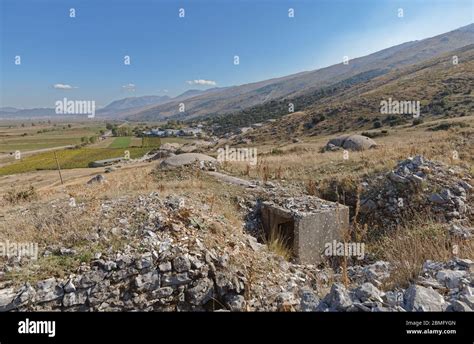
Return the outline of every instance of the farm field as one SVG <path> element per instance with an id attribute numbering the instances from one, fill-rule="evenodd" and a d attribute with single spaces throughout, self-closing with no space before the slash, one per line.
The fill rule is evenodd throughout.
<path id="1" fill-rule="evenodd" d="M 142 138 L 140 137 L 131 137 L 131 141 L 129 147 L 142 147 Z"/>
<path id="2" fill-rule="evenodd" d="M 134 148 L 142 147 L 143 143 L 143 141 L 141 137 L 119 137 L 115 138 L 111 138 L 107 139 L 108 144 L 104 144 L 100 146 L 102 147 L 115 148 L 123 148 L 136 147 Z M 156 146 L 156 144 L 147 144 L 148 147 L 152 146 Z M 160 141 L 161 143 L 161 140 L 157 140 Z"/>
<path id="3" fill-rule="evenodd" d="M 161 138 L 160 137 L 162 145 L 164 143 L 177 143 L 184 144 L 193 142 L 196 139 L 194 138 L 173 137 L 163 137 L 165 138 Z"/>
<path id="4" fill-rule="evenodd" d="M 0 153 L 9 153 L 18 150 L 22 152 L 34 150 L 80 144 L 83 137 L 98 136 L 104 127 L 101 123 L 74 123 L 70 124 L 66 123 L 44 124 L 18 124 L 13 124 L 0 126 Z"/>
<path id="5" fill-rule="evenodd" d="M 132 137 L 118 137 L 114 139 L 114 141 L 107 147 L 112 148 L 127 148 L 130 146 L 132 139 Z"/>
<path id="6" fill-rule="evenodd" d="M 124 157 L 124 150 L 120 148 L 80 148 L 78 149 L 69 149 L 61 150 L 56 152 L 61 169 L 86 168 L 93 161 L 120 157 Z M 38 170 L 53 170 L 57 168 L 53 152 L 46 152 L 24 158 L 20 161 L 1 167 L 0 168 L 0 175 L 7 175 L 28 172 Z M 150 148 L 129 148 L 130 158 L 138 158 L 144 155 Z"/>

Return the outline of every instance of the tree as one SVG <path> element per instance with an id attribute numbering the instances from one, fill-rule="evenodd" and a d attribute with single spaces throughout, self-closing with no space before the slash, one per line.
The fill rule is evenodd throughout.
<path id="1" fill-rule="evenodd" d="M 114 136 L 118 137 L 121 136 L 132 136 L 132 131 L 130 127 L 128 126 L 122 126 L 120 127 L 114 127 L 112 130 L 113 137 Z"/>

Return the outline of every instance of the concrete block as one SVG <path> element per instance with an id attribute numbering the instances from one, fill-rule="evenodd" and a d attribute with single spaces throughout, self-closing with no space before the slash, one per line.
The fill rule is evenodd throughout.
<path id="1" fill-rule="evenodd" d="M 296 262 L 300 264 L 317 264 L 321 262 L 326 243 L 330 243 L 334 240 L 340 241 L 343 237 L 344 232 L 349 229 L 349 207 L 332 202 L 325 201 L 313 196 L 303 196 L 298 198 L 292 198 L 269 202 L 263 202 L 261 210 L 262 218 L 262 223 L 267 237 L 271 237 L 272 233 L 276 231 L 285 237 L 289 246 L 292 247 L 293 255 Z"/>

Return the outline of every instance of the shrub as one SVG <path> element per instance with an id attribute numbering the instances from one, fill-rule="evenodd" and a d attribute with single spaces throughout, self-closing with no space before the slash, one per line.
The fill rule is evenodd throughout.
<path id="1" fill-rule="evenodd" d="M 14 189 L 9 190 L 5 196 L 4 194 L 4 200 L 9 203 L 12 204 L 17 204 L 21 202 L 25 202 L 37 199 L 37 193 L 34 187 L 31 186 L 27 189 L 22 189 L 18 190 Z"/>

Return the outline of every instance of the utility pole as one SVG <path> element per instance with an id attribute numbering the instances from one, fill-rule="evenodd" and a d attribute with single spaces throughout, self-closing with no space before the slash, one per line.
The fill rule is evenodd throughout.
<path id="1" fill-rule="evenodd" d="M 63 184 L 63 181 L 60 168 L 59 162 L 55 151 L 54 152 L 54 156 L 56 161 L 57 167 L 59 173 L 60 181 L 61 179 L 61 184 Z"/>

